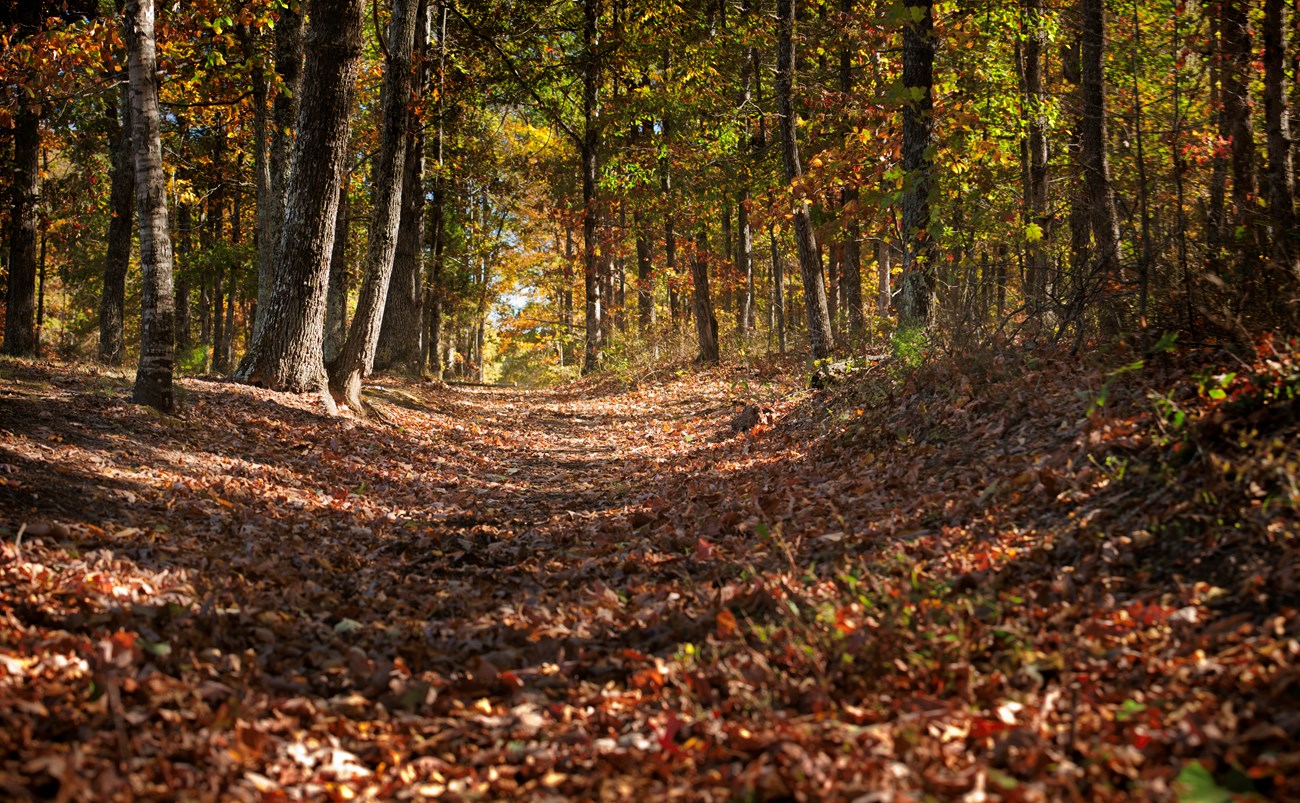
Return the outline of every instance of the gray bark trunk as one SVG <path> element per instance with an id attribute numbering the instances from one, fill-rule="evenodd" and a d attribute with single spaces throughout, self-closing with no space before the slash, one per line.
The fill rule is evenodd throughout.
<path id="1" fill-rule="evenodd" d="M 346 255 L 350 225 L 349 203 L 342 186 L 336 212 L 335 233 L 331 251 L 327 289 L 326 310 L 323 349 L 323 358 L 326 364 L 333 363 L 341 352 L 347 335 L 346 318 L 348 268 Z"/>
<path id="2" fill-rule="evenodd" d="M 1104 286 L 1119 279 L 1120 257 L 1120 238 L 1114 194 L 1109 169 L 1104 73 L 1105 35 L 1104 0 L 1081 0 L 1082 17 L 1080 91 L 1082 105 L 1080 123 L 1081 158 L 1097 263 L 1097 279 Z M 1113 335 L 1118 332 L 1118 321 L 1110 311 L 1103 310 L 1103 332 Z"/>
<path id="3" fill-rule="evenodd" d="M 140 358 L 133 392 L 133 400 L 168 413 L 175 411 L 173 387 L 174 341 L 173 256 L 168 224 L 160 133 L 153 0 L 128 0 L 125 12 L 125 28 L 128 56 L 136 190 L 142 276 L 142 326 Z"/>
<path id="4" fill-rule="evenodd" d="M 410 117 L 413 76 L 412 60 L 419 0 L 394 0 L 388 35 L 389 55 L 381 97 L 383 120 L 377 168 L 374 178 L 377 191 L 363 268 L 364 277 L 347 340 L 337 362 L 330 367 L 330 388 L 338 400 L 346 402 L 353 411 L 363 411 L 361 396 L 362 379 L 372 371 L 382 318 L 392 272 L 400 216 L 407 150 L 406 137 Z"/>
<path id="5" fill-rule="evenodd" d="M 361 58 L 362 0 L 312 0 L 308 8 L 313 21 L 307 33 L 308 44 L 301 102 L 288 182 L 285 220 L 276 244 L 277 268 L 273 290 L 264 310 L 267 317 L 234 377 L 241 381 L 293 392 L 326 391 L 322 347 L 329 258 L 333 243 L 339 188 L 344 173 L 353 93 Z M 322 396 L 328 410 L 333 408 L 327 392 Z"/>
<path id="6" fill-rule="evenodd" d="M 600 132 L 598 118 L 600 67 L 598 55 L 600 0 L 583 0 L 584 24 L 584 48 L 583 105 L 584 123 L 581 147 L 583 198 L 584 269 L 585 305 L 585 349 L 582 373 L 586 374 L 598 369 L 601 359 L 602 306 L 597 239 L 597 212 L 596 203 L 597 161 L 600 144 Z"/>

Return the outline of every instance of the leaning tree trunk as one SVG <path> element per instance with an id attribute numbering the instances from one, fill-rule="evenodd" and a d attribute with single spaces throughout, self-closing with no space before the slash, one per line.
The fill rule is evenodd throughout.
<path id="1" fill-rule="evenodd" d="M 375 367 L 380 370 L 395 369 L 409 375 L 418 375 L 421 368 L 424 272 L 422 246 L 424 238 L 423 137 L 413 132 L 408 137 L 400 216 L 392 278 L 389 284 L 377 349 Z"/>
<path id="2" fill-rule="evenodd" d="M 905 7 L 911 18 L 903 27 L 903 87 L 907 96 L 902 115 L 902 165 L 905 177 L 902 204 L 903 256 L 901 284 L 898 306 L 900 324 L 904 326 L 925 326 L 930 320 L 935 296 L 937 248 L 930 231 L 930 195 L 934 180 L 932 151 L 933 69 L 935 50 L 933 31 L 933 6 L 928 0 Z"/>
<path id="3" fill-rule="evenodd" d="M 330 391 L 357 413 L 364 410 L 361 398 L 362 379 L 372 371 L 397 243 L 407 153 L 406 135 L 411 113 L 413 74 L 412 60 L 419 0 L 394 0 L 388 35 L 390 49 L 381 96 L 382 126 L 379 155 L 374 179 L 376 191 L 363 270 L 363 281 L 347 340 L 337 362 L 330 365 Z"/>
<path id="4" fill-rule="evenodd" d="M 176 408 L 173 391 L 174 338 L 173 257 L 168 225 L 160 132 L 153 0 L 127 0 L 125 16 L 125 29 L 128 55 L 136 189 L 142 275 L 142 324 L 141 349 L 133 395 L 133 401 L 170 413 Z"/>
<path id="5" fill-rule="evenodd" d="M 235 374 L 236 380 L 293 392 L 326 391 L 322 349 L 329 255 L 333 244 L 339 188 L 345 167 L 353 93 L 362 51 L 363 0 L 314 0 L 309 4 L 308 55 L 304 70 L 303 91 L 287 186 L 286 213 L 276 247 L 278 265 L 273 290 L 265 308 L 266 319 Z M 322 398 L 328 410 L 334 407 L 326 392 Z"/>
<path id="6" fill-rule="evenodd" d="M 793 220 L 798 254 L 804 287 L 811 353 L 814 360 L 828 358 L 835 349 L 822 274 L 807 201 L 802 199 L 796 199 Z M 776 92 L 782 142 L 782 155 L 786 181 L 792 184 L 802 175 L 795 132 L 795 114 L 792 101 L 794 62 L 793 32 L 794 24 L 793 0 L 777 0 L 778 36 Z"/>
<path id="7" fill-rule="evenodd" d="M 266 195 L 259 194 L 258 223 L 258 244 L 268 246 L 265 252 L 259 251 L 258 284 L 258 301 L 254 327 L 254 337 L 265 322 L 280 263 L 279 245 L 281 229 L 285 221 L 288 192 L 287 181 L 293 158 L 295 123 L 299 121 L 301 91 L 303 87 L 304 19 L 296 3 L 283 3 L 278 16 L 275 29 L 275 65 L 281 87 L 272 102 L 270 142 L 266 146 L 264 130 L 258 132 L 267 148 L 265 169 Z M 263 86 L 260 110 L 265 125 L 265 90 Z"/>
<path id="8" fill-rule="evenodd" d="M 1114 195 L 1109 169 L 1104 74 L 1105 32 L 1104 0 L 1081 0 L 1081 78 L 1080 155 L 1096 254 L 1097 278 L 1103 287 L 1119 280 L 1120 256 L 1120 236 Z M 1118 334 L 1118 319 L 1108 303 L 1103 300 L 1103 331 L 1109 335 Z"/>
<path id="9" fill-rule="evenodd" d="M 130 261 L 134 220 L 134 168 L 132 155 L 131 125 L 129 87 L 123 85 L 121 93 L 121 120 L 115 110 L 116 104 L 106 104 L 105 118 L 109 122 L 111 167 L 110 215 L 100 308 L 99 359 L 110 365 L 121 365 L 124 347 L 125 283 Z"/>

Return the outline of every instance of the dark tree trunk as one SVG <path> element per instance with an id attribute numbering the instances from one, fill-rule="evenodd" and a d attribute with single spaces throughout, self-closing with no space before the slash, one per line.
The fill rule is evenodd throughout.
<path id="1" fill-rule="evenodd" d="M 585 348 L 582 372 L 586 374 L 598 369 L 601 361 L 602 304 L 597 237 L 597 162 L 600 144 L 600 131 L 598 119 L 599 87 L 600 80 L 599 35 L 600 0 L 583 0 L 584 25 L 583 114 L 584 122 L 581 145 L 583 209 L 585 313 Z"/>
<path id="2" fill-rule="evenodd" d="M 900 324 L 904 326 L 924 326 L 930 321 L 935 296 L 937 248 L 930 231 L 930 196 L 934 181 L 932 150 L 933 71 L 935 51 L 932 4 L 926 0 L 918 4 L 905 6 L 912 19 L 903 25 L 903 87 L 908 96 L 902 115 L 902 165 L 905 177 L 902 205 L 903 252 L 902 275 L 898 307 Z"/>
<path id="3" fill-rule="evenodd" d="M 707 252 L 707 238 L 705 224 L 701 221 L 697 232 L 696 253 L 692 263 L 693 309 L 699 346 L 698 362 L 709 364 L 719 363 L 718 327 L 710 295 Z"/>
<path id="4" fill-rule="evenodd" d="M 376 368 L 381 370 L 394 369 L 416 377 L 422 369 L 424 278 L 423 246 L 425 234 L 425 204 L 424 181 L 425 173 L 424 138 L 415 125 L 406 134 L 406 155 L 403 178 L 400 216 L 396 249 L 375 359 Z M 418 62 L 425 64 L 429 39 L 429 25 L 425 1 L 418 0 L 415 48 L 421 55 Z M 413 88 L 413 98 L 417 104 L 422 98 L 425 76 L 422 68 Z"/>
<path id="5" fill-rule="evenodd" d="M 1105 10 L 1103 0 L 1081 0 L 1081 82 L 1080 153 L 1097 266 L 1097 279 L 1105 286 L 1119 280 L 1120 256 L 1120 238 L 1114 194 L 1109 169 L 1104 71 L 1105 37 Z M 1118 321 L 1113 311 L 1113 305 L 1103 301 L 1103 331 L 1111 336 L 1118 333 Z"/>
<path id="6" fill-rule="evenodd" d="M 337 400 L 346 402 L 353 411 L 363 411 L 361 396 L 362 379 L 372 372 L 386 297 L 391 279 L 402 207 L 413 79 L 413 55 L 419 0 L 394 0 L 388 35 L 389 55 L 381 97 L 383 120 L 377 168 L 374 177 L 376 193 L 363 269 L 364 277 L 348 336 L 338 360 L 330 366 L 330 387 Z"/>
<path id="7" fill-rule="evenodd" d="M 793 223 L 805 295 L 811 354 L 814 360 L 830 357 L 834 347 L 825 289 L 807 201 L 796 199 Z M 777 0 L 778 38 L 776 93 L 782 142 L 782 155 L 786 182 L 792 184 L 802 175 L 795 132 L 795 114 L 792 100 L 794 64 L 793 30 L 794 26 L 793 0 Z"/>
<path id="8" fill-rule="evenodd" d="M 861 227 L 857 214 L 858 189 L 855 185 L 843 188 L 840 198 L 842 223 L 844 235 L 842 268 L 843 284 L 843 305 L 847 310 L 848 332 L 851 342 L 862 343 L 866 333 L 866 323 L 863 304 L 861 265 Z M 846 45 L 839 51 L 839 86 L 842 101 L 846 109 L 851 107 L 850 103 L 854 90 L 851 49 Z M 841 0 L 840 9 L 844 24 L 848 25 L 853 8 L 853 0 Z M 847 137 L 851 131 L 851 121 L 846 116 L 843 134 Z M 850 32 L 846 30 L 843 35 L 848 39 Z"/>
<path id="9" fill-rule="evenodd" d="M 36 301 L 39 183 L 40 115 L 34 107 L 23 104 L 13 116 L 14 158 L 12 172 L 9 253 L 5 337 L 5 353 L 16 356 L 35 356 L 38 348 L 36 325 Z"/>
<path id="10" fill-rule="evenodd" d="M 190 347 L 189 286 L 187 275 L 192 263 L 193 241 L 193 213 L 190 203 L 178 203 L 176 217 L 176 237 L 174 245 L 174 312 L 175 342 L 177 353 L 183 357 Z"/>
<path id="11" fill-rule="evenodd" d="M 314 0 L 308 5 L 312 22 L 307 34 L 308 44 L 301 103 L 287 188 L 285 220 L 278 239 L 275 284 L 266 306 L 263 330 L 255 333 L 251 346 L 235 375 L 238 380 L 293 392 L 324 391 L 326 379 L 322 356 L 323 328 L 328 275 L 328 258 L 333 244 L 339 188 L 344 172 L 354 85 L 361 59 L 362 0 Z M 322 398 L 328 409 L 333 406 L 327 393 Z"/>
<path id="12" fill-rule="evenodd" d="M 331 251 L 327 289 L 323 350 L 323 359 L 327 365 L 333 363 L 341 353 L 347 334 L 346 306 L 347 299 L 348 268 L 346 255 L 351 220 L 348 200 L 345 187 L 341 187 L 336 213 L 335 233 Z"/>
<path id="13" fill-rule="evenodd" d="M 1264 100 L 1267 132 L 1269 205 L 1273 237 L 1271 257 L 1274 268 L 1279 277 L 1300 278 L 1300 244 L 1297 240 L 1294 188 L 1294 179 L 1290 122 L 1286 106 L 1287 91 L 1285 38 L 1287 11 L 1284 0 L 1265 0 L 1263 32 L 1264 38 L 1265 93 Z"/>
<path id="14" fill-rule="evenodd" d="M 1236 238 L 1238 274 L 1243 289 L 1255 281 L 1261 252 L 1257 216 L 1253 213 L 1257 188 L 1255 170 L 1255 155 L 1249 86 L 1253 71 L 1251 42 L 1246 0 L 1224 0 L 1219 5 L 1221 30 L 1222 114 L 1227 121 L 1231 144 L 1230 148 L 1232 227 L 1245 235 Z"/>
<path id="15" fill-rule="evenodd" d="M 267 170 L 268 206 L 264 209 L 259 205 L 259 245 L 264 243 L 271 246 L 265 258 L 259 257 L 258 305 L 254 334 L 264 324 L 270 307 L 269 299 L 274 290 L 277 272 L 283 264 L 279 250 L 281 228 L 285 223 L 289 172 L 296 154 L 293 150 L 296 126 L 300 121 L 300 99 L 303 88 L 307 85 L 303 79 L 304 19 L 297 3 L 285 3 L 280 9 L 275 28 L 275 67 L 283 88 L 273 99 Z"/>
<path id="16" fill-rule="evenodd" d="M 112 171 L 110 201 L 110 215 L 100 308 L 99 360 L 111 365 L 120 365 L 124 355 L 125 288 L 133 236 L 135 195 L 132 150 L 129 89 L 124 83 L 121 93 L 121 118 L 119 122 L 115 104 L 106 104 L 106 114 L 111 138 L 110 149 Z"/>
<path id="17" fill-rule="evenodd" d="M 784 353 L 787 349 L 787 328 L 783 264 L 780 256 L 778 243 L 774 228 L 769 224 L 769 233 L 772 277 L 771 298 L 771 305 L 774 311 L 775 325 L 779 353 Z"/>
<path id="18" fill-rule="evenodd" d="M 634 225 L 636 229 L 637 283 L 638 329 L 644 337 L 652 333 L 655 322 L 654 287 L 653 251 L 648 231 L 648 224 L 644 214 L 638 210 L 634 214 Z"/>
<path id="19" fill-rule="evenodd" d="M 1028 241 L 1026 289 L 1029 296 L 1039 301 L 1045 298 L 1049 283 L 1048 247 L 1051 221 L 1048 205 L 1049 155 L 1046 131 L 1046 95 L 1043 73 L 1043 47 L 1047 34 L 1045 26 L 1043 0 L 1024 0 L 1024 14 L 1028 28 L 1023 47 L 1023 88 L 1027 120 L 1027 160 L 1024 192 L 1025 222 L 1039 227 L 1038 239 Z"/>
<path id="20" fill-rule="evenodd" d="M 153 0 L 127 0 L 124 19 L 128 55 L 137 211 L 139 219 L 140 259 L 142 271 L 142 327 L 140 356 L 132 399 L 167 413 L 175 411 L 173 388 L 174 339 L 173 257 L 168 225 L 160 132 Z"/>

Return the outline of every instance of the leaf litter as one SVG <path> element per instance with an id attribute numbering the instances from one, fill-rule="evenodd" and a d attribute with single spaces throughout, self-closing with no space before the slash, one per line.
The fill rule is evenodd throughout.
<path id="1" fill-rule="evenodd" d="M 308 400 L 217 381 L 185 379 L 185 417 L 168 419 L 127 403 L 124 379 L 76 368 L 5 362 L 0 414 L 0 792 L 5 798 L 240 800 L 566 799 L 811 800 L 1285 799 L 1300 796 L 1300 620 L 1297 611 L 1297 363 L 1293 349 L 1263 340 L 1251 360 L 1206 373 L 1206 355 L 1159 355 L 1124 373 L 1064 355 L 993 353 L 809 393 L 784 380 L 798 370 L 781 362 L 652 376 L 633 387 L 587 382 L 553 391 L 446 387 L 381 379 L 371 396 L 385 424 L 325 417 Z M 751 429 L 730 425 L 749 406 L 764 410 Z"/>

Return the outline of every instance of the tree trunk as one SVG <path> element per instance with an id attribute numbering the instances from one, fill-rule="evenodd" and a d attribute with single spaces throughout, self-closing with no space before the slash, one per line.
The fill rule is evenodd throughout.
<path id="1" fill-rule="evenodd" d="M 400 217 L 392 277 L 390 281 L 376 353 L 376 367 L 382 370 L 394 368 L 410 376 L 418 376 L 422 368 L 424 277 L 425 197 L 424 188 L 425 166 L 424 137 L 417 126 L 411 126 L 406 135 L 406 156 L 403 176 Z M 419 64 L 425 64 L 429 39 L 429 22 L 425 0 L 419 0 L 414 50 L 420 53 Z M 421 67 L 411 94 L 417 105 L 424 94 L 425 70 Z"/>
<path id="2" fill-rule="evenodd" d="M 708 272 L 707 247 L 707 237 L 705 225 L 702 221 L 697 229 L 696 252 L 692 264 L 693 306 L 699 349 L 697 361 L 706 364 L 714 364 L 719 363 L 718 327 L 710 295 Z"/>
<path id="3" fill-rule="evenodd" d="M 136 191 L 142 275 L 142 326 L 140 358 L 133 393 L 133 401 L 151 406 L 165 413 L 174 412 L 173 375 L 174 354 L 173 257 L 168 225 L 160 132 L 153 0 L 126 0 L 125 29 L 128 57 Z"/>
<path id="4" fill-rule="evenodd" d="M 1283 0 L 1264 0 L 1264 34 L 1265 108 L 1268 158 L 1269 204 L 1273 237 L 1271 257 L 1274 271 L 1281 277 L 1300 278 L 1300 249 L 1297 242 L 1294 184 L 1290 123 L 1286 107 L 1287 94 L 1284 32 L 1287 14 Z"/>
<path id="5" fill-rule="evenodd" d="M 362 378 L 372 372 L 386 297 L 391 278 L 401 212 L 407 152 L 406 136 L 410 118 L 413 77 L 413 55 L 419 0 L 394 0 L 388 35 L 389 52 L 381 98 L 383 120 L 377 168 L 374 177 L 377 192 L 371 220 L 364 266 L 364 277 L 347 340 L 337 362 L 330 366 L 330 387 L 337 400 L 347 403 L 353 411 L 363 411 L 361 396 Z"/>
<path id="6" fill-rule="evenodd" d="M 902 167 L 905 175 L 902 206 L 903 252 L 902 276 L 898 307 L 900 326 L 923 326 L 929 323 L 934 302 L 937 252 L 934 239 L 930 233 L 930 196 L 934 180 L 932 150 L 933 70 L 935 50 L 933 31 L 933 7 L 929 0 L 923 0 L 920 4 L 904 6 L 911 18 L 903 27 L 903 87 L 907 96 L 902 115 Z"/>
<path id="7" fill-rule="evenodd" d="M 814 360 L 830 357 L 834 347 L 826 296 L 807 200 L 796 199 L 793 222 L 804 289 L 811 353 Z M 777 0 L 778 38 L 776 92 L 782 142 L 782 155 L 786 181 L 792 184 L 802 175 L 795 133 L 795 116 L 792 99 L 794 64 L 793 30 L 794 26 L 793 0 Z"/>
<path id="8" fill-rule="evenodd" d="M 583 206 L 585 312 L 585 349 L 582 373 L 586 374 L 598 369 L 601 361 L 602 301 L 600 294 L 596 196 L 597 162 L 600 143 L 600 131 L 598 117 L 600 62 L 598 57 L 600 0 L 583 0 L 584 26 L 583 114 L 584 123 L 581 147 Z"/>
<path id="9" fill-rule="evenodd" d="M 110 149 L 112 170 L 108 234 L 100 309 L 99 359 L 112 366 L 120 365 L 124 355 L 125 287 L 133 235 L 135 194 L 132 149 L 129 88 L 124 83 L 120 96 L 121 118 L 119 122 L 115 103 L 106 104 L 106 114 L 111 138 Z"/>
<path id="10" fill-rule="evenodd" d="M 863 306 L 861 263 L 861 226 L 857 214 L 857 205 L 859 194 L 857 186 L 847 186 L 840 193 L 840 213 L 844 235 L 842 268 L 843 284 L 843 305 L 847 310 L 848 334 L 853 343 L 863 343 L 866 333 L 866 321 Z M 851 49 L 845 45 L 839 52 L 839 87 L 844 108 L 849 108 L 854 91 Z M 848 26 L 853 8 L 853 0 L 841 0 L 840 9 L 844 24 Z M 845 117 L 843 134 L 846 138 L 852 131 L 852 121 Z M 842 33 L 847 41 L 851 33 L 846 30 Z"/>
<path id="11" fill-rule="evenodd" d="M 238 380 L 293 392 L 325 391 L 322 345 L 329 256 L 333 244 L 339 188 L 344 173 L 354 86 L 361 58 L 362 0 L 312 0 L 309 6 L 312 23 L 307 34 L 309 53 L 304 70 L 303 93 L 287 186 L 286 213 L 278 240 L 274 289 L 266 305 L 263 330 L 256 331 L 248 352 L 235 375 Z M 322 396 L 327 409 L 334 407 L 327 393 Z"/>
<path id="12" fill-rule="evenodd" d="M 1120 238 L 1114 194 L 1110 176 L 1108 151 L 1104 72 L 1105 36 L 1105 10 L 1103 0 L 1081 0 L 1081 107 L 1080 130 L 1081 156 L 1096 259 L 1098 281 L 1105 287 L 1119 280 L 1120 256 Z M 1103 301 L 1103 333 L 1110 335 L 1118 334 L 1118 320 L 1110 303 Z"/>
<path id="13" fill-rule="evenodd" d="M 304 20 L 297 3 L 283 3 L 275 25 L 275 67 L 283 88 L 273 99 L 267 171 L 268 205 L 265 209 L 259 205 L 259 245 L 264 243 L 272 246 L 265 255 L 259 254 L 258 299 L 254 336 L 266 320 L 265 315 L 269 313 L 269 300 L 274 291 L 277 272 L 284 263 L 280 261 L 279 246 L 282 227 L 285 223 L 289 172 L 297 153 L 292 151 L 295 136 L 295 124 L 300 122 L 300 99 L 303 88 L 309 85 L 303 80 Z"/>
<path id="14" fill-rule="evenodd" d="M 174 248 L 174 314 L 175 342 L 177 354 L 183 358 L 190 347 L 189 286 L 187 275 L 191 269 L 193 246 L 193 213 L 190 203 L 183 202 L 178 204 Z"/>
<path id="15" fill-rule="evenodd" d="M 1260 252 L 1258 224 L 1253 207 L 1257 189 L 1255 171 L 1255 149 L 1252 126 L 1249 86 L 1253 70 L 1249 23 L 1245 0 L 1225 0 L 1219 4 L 1222 42 L 1222 113 L 1228 122 L 1230 133 L 1231 199 L 1233 227 L 1245 235 L 1236 238 L 1238 253 L 1238 276 L 1242 289 L 1255 282 Z"/>
<path id="16" fill-rule="evenodd" d="M 1044 16 L 1043 0 L 1024 0 L 1024 12 L 1028 28 L 1023 47 L 1023 65 L 1024 93 L 1027 116 L 1027 145 L 1028 157 L 1024 195 L 1026 223 L 1038 227 L 1037 238 L 1028 238 L 1027 292 L 1030 297 L 1040 302 L 1046 297 L 1050 281 L 1049 250 L 1051 218 L 1048 207 L 1049 154 L 1046 132 L 1046 94 L 1043 75 L 1043 46 L 1047 37 Z"/>
<path id="17" fill-rule="evenodd" d="M 774 227 L 769 224 L 769 232 L 772 278 L 771 297 L 771 304 L 774 311 L 775 327 L 777 335 L 778 353 L 784 353 L 787 349 L 787 330 L 783 263 L 780 256 L 778 243 Z"/>
<path id="18" fill-rule="evenodd" d="M 636 229 L 637 283 L 638 328 L 643 337 L 652 334 L 655 321 L 653 253 L 645 214 L 638 210 L 634 214 L 633 220 Z"/>
<path id="19" fill-rule="evenodd" d="M 736 261 L 738 276 L 741 283 L 741 294 L 736 316 L 736 332 L 743 339 L 753 328 L 753 314 L 754 302 L 753 235 L 749 217 L 749 192 L 747 187 L 741 190 L 737 203 L 737 252 Z"/>
<path id="20" fill-rule="evenodd" d="M 335 232 L 331 250 L 327 288 L 323 351 L 323 359 L 327 365 L 333 363 L 341 353 L 347 334 L 347 322 L 346 318 L 348 270 L 346 254 L 351 220 L 349 203 L 345 186 L 341 186 L 336 213 Z"/>
<path id="21" fill-rule="evenodd" d="M 36 108 L 23 103 L 13 117 L 14 159 L 12 173 L 10 231 L 5 337 L 5 353 L 16 356 L 35 356 L 37 352 L 36 315 L 37 248 L 38 232 L 40 117 Z"/>

